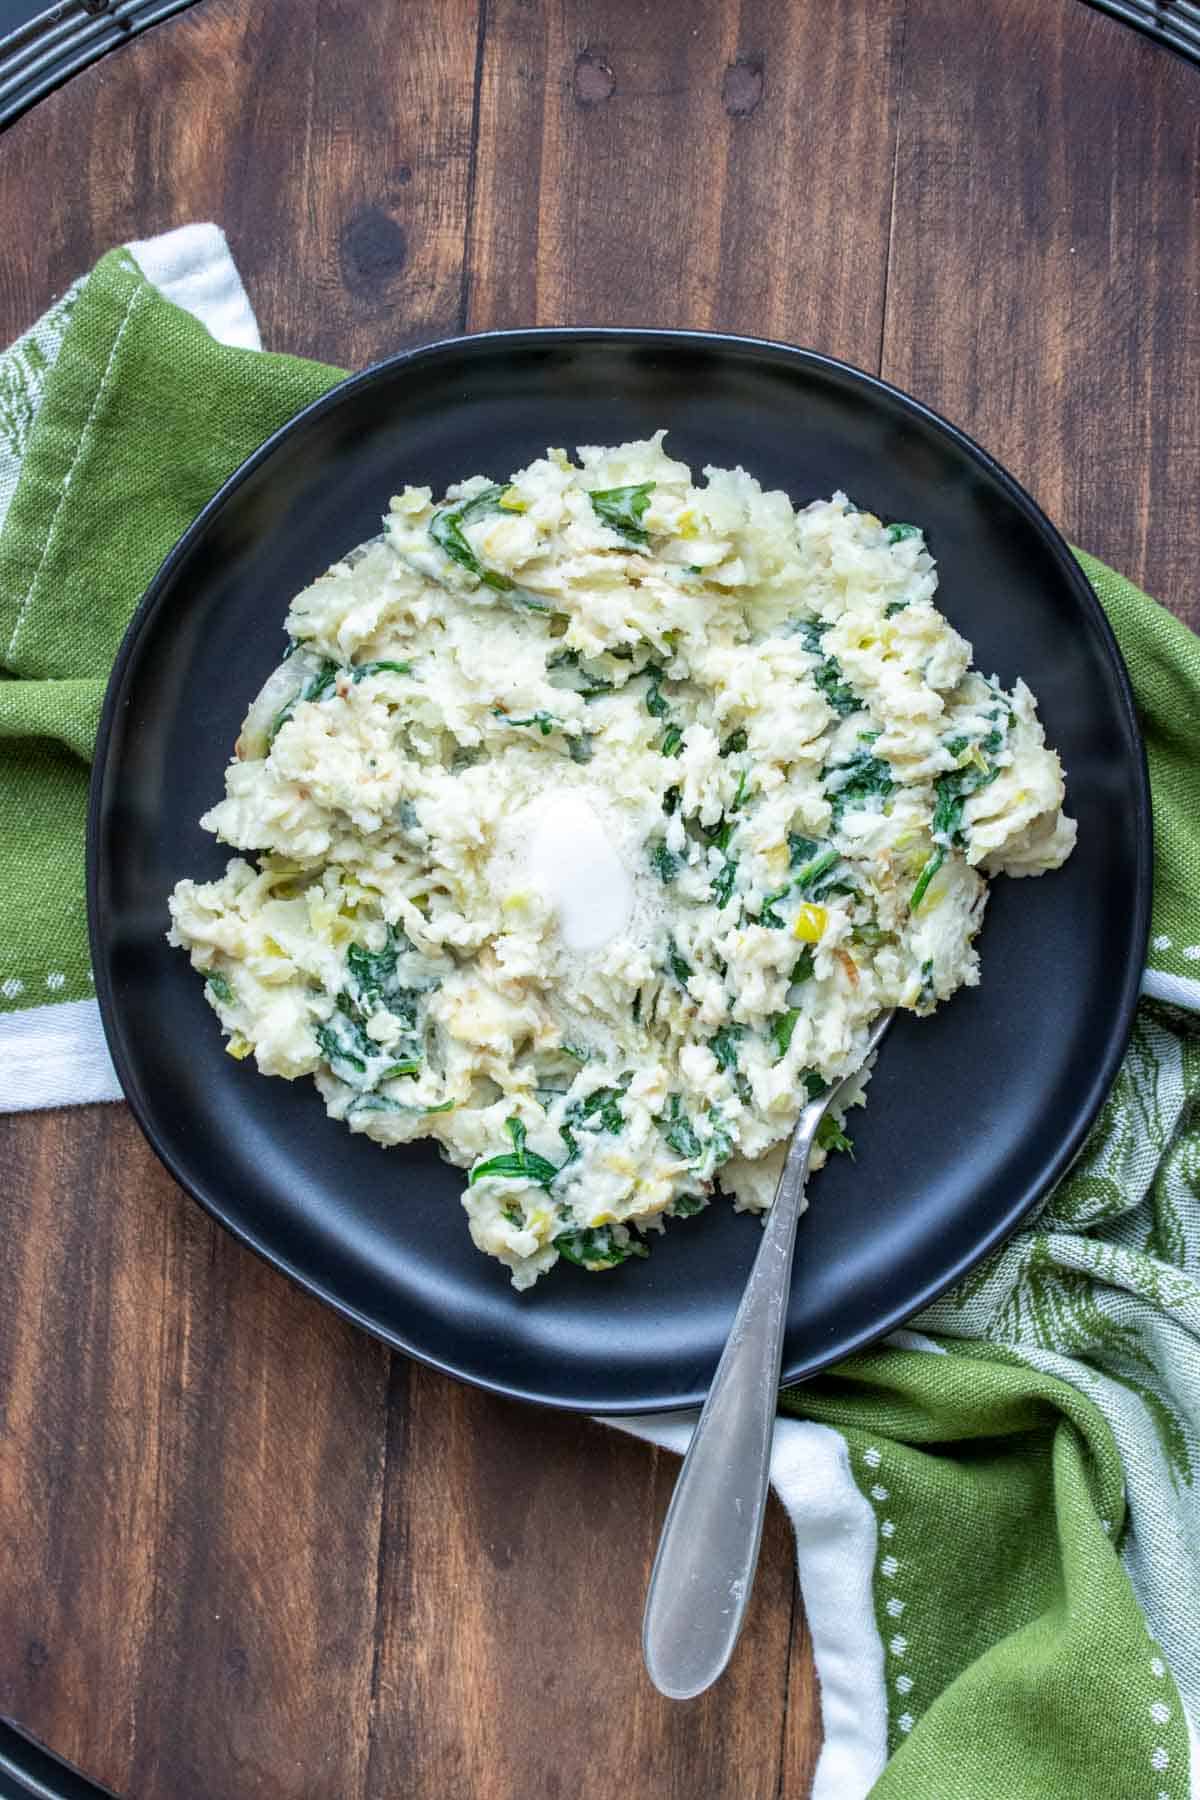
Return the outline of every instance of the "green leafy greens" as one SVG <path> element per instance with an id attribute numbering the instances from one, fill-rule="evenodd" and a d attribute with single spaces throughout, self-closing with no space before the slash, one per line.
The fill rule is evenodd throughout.
<path id="1" fill-rule="evenodd" d="M 567 691 L 576 692 L 587 702 L 614 691 L 614 683 L 604 676 L 586 668 L 578 651 L 573 649 L 565 649 L 550 657 L 546 665 L 549 672 L 564 669 L 572 671 L 575 680 L 552 685 L 567 687 Z"/>
<path id="2" fill-rule="evenodd" d="M 679 1156 L 689 1161 L 697 1160 L 701 1156 L 703 1147 L 683 1107 L 681 1095 L 673 1093 L 669 1096 L 667 1108 L 661 1119 L 667 1143 Z"/>
<path id="3" fill-rule="evenodd" d="M 586 1269 L 593 1270 L 617 1266 L 632 1257 L 649 1257 L 648 1247 L 630 1235 L 624 1240 L 617 1237 L 612 1227 L 607 1226 L 575 1228 L 559 1234 L 552 1239 L 553 1246 L 566 1260 Z"/>
<path id="4" fill-rule="evenodd" d="M 649 677 L 649 683 L 645 700 L 647 710 L 653 717 L 665 718 L 669 712 L 668 704 L 661 692 L 661 683 L 665 678 L 664 671 L 656 665 L 647 663 L 641 672 Z"/>
<path id="5" fill-rule="evenodd" d="M 835 1151 L 846 1153 L 853 1158 L 854 1146 L 853 1141 L 839 1124 L 832 1113 L 826 1113 L 819 1124 L 815 1140 L 828 1154 Z"/>
<path id="6" fill-rule="evenodd" d="M 553 715 L 540 709 L 530 715 L 519 717 L 508 714 L 499 706 L 493 709 L 493 716 L 502 718 L 506 723 L 515 727 L 534 727 L 544 737 L 561 728 L 561 722 Z"/>
<path id="7" fill-rule="evenodd" d="M 777 1051 L 777 1061 L 787 1055 L 800 1013 L 800 1008 L 791 1008 L 774 1016 L 771 1022 L 772 1037 Z"/>
<path id="8" fill-rule="evenodd" d="M 937 777 L 934 784 L 936 799 L 930 828 L 935 847 L 921 871 L 910 900 L 910 911 L 915 912 L 921 904 L 932 880 L 941 868 L 950 849 L 967 845 L 963 817 L 966 800 L 995 780 L 1000 772 L 999 766 L 986 760 L 1002 748 L 1005 729 L 999 724 L 1000 710 L 992 712 L 993 728 L 979 742 L 972 760 Z M 945 741 L 945 748 L 953 755 L 961 757 L 970 747 L 968 738 L 960 736 Z"/>
<path id="9" fill-rule="evenodd" d="M 877 734 L 868 734 L 868 747 L 854 753 L 849 760 L 826 770 L 824 780 L 825 791 L 832 804 L 832 823 L 836 829 L 847 811 L 869 809 L 872 799 L 886 800 L 893 792 L 895 783 L 888 763 L 874 755 L 869 745 Z"/>
<path id="10" fill-rule="evenodd" d="M 283 725 L 293 717 L 296 706 L 304 702 L 319 701 L 333 686 L 339 671 L 339 665 L 327 658 L 322 660 L 319 667 L 307 680 L 293 699 L 274 718 L 268 734 L 268 744 L 272 743 Z"/>
<path id="11" fill-rule="evenodd" d="M 485 569 L 463 533 L 463 526 L 485 515 L 501 510 L 499 501 L 506 490 L 498 485 L 492 485 L 468 499 L 435 512 L 428 527 L 430 537 L 447 556 L 474 575 L 483 583 L 499 592 L 512 592 L 515 584 L 505 575 Z"/>
<path id="12" fill-rule="evenodd" d="M 399 970 L 399 957 L 412 948 L 404 934 L 389 924 L 383 947 L 375 952 L 356 942 L 347 951 L 345 984 L 336 997 L 334 1014 L 313 1029 L 322 1053 L 335 1077 L 360 1091 L 376 1088 L 381 1082 L 419 1074 L 423 1060 L 423 1044 L 419 1021 L 420 989 L 406 985 Z M 400 1021 L 404 1029 L 395 1043 L 386 1049 L 365 1030 L 369 1019 L 384 1010 Z M 374 1110 L 392 1110 L 382 1105 Z"/>
<path id="13" fill-rule="evenodd" d="M 706 1195 L 678 1194 L 666 1208 L 668 1215 L 674 1218 L 686 1218 L 694 1216 L 706 1208 L 711 1203 Z"/>
<path id="14" fill-rule="evenodd" d="M 559 1133 L 567 1149 L 565 1167 L 579 1155 L 578 1132 L 584 1132 L 619 1134 L 625 1125 L 622 1099 L 632 1077 L 625 1075 L 618 1084 L 598 1088 L 584 1098 L 573 1102 L 566 1108 Z"/>
<path id="15" fill-rule="evenodd" d="M 823 659 L 812 673 L 814 682 L 838 717 L 845 717 L 862 709 L 862 704 L 851 688 L 845 682 L 841 666 L 836 657 L 824 653 L 823 638 L 830 624 L 820 621 L 804 621 L 798 628 L 804 649 Z"/>
<path id="16" fill-rule="evenodd" d="M 671 973 L 679 984 L 686 989 L 688 980 L 693 972 L 690 965 L 679 950 L 672 938 L 668 945 L 667 961 Z"/>
<path id="17" fill-rule="evenodd" d="M 299 703 L 321 701 L 333 688 L 339 674 L 343 672 L 336 662 L 325 657 L 315 672 L 308 677 L 292 700 L 276 715 L 269 729 L 267 741 L 271 744 L 284 724 L 291 720 Z M 355 685 L 370 676 L 387 671 L 399 674 L 412 674 L 411 664 L 402 661 L 379 660 L 348 666 L 345 672 Z M 287 655 L 291 655 L 300 645 L 292 640 Z"/>
<path id="18" fill-rule="evenodd" d="M 367 1035 L 361 1022 L 352 1015 L 345 995 L 339 995 L 336 1009 L 327 1022 L 315 1026 L 314 1033 L 322 1053 L 335 1077 L 350 1086 L 366 1087 L 369 1067 L 378 1053 L 378 1046 Z"/>
<path id="19" fill-rule="evenodd" d="M 718 906 L 723 907 L 728 904 L 732 896 L 738 865 L 737 858 L 726 856 L 718 872 L 710 881 L 710 889 Z"/>
<path id="20" fill-rule="evenodd" d="M 485 1177 L 497 1176 L 523 1180 L 548 1188 L 560 1171 L 545 1158 L 526 1149 L 527 1129 L 518 1116 L 507 1119 L 505 1127 L 513 1143 L 513 1152 L 499 1154 L 475 1166 L 470 1173 L 468 1185 L 472 1186 Z"/>
<path id="21" fill-rule="evenodd" d="M 388 925 L 383 948 L 374 952 L 357 943 L 351 944 L 346 957 L 347 974 L 352 998 L 367 1016 L 385 1007 L 403 1014 L 415 1013 L 415 991 L 405 987 L 398 974 L 398 958 L 411 947 L 407 938 L 397 927 Z"/>
<path id="22" fill-rule="evenodd" d="M 831 884 L 824 879 L 837 865 L 841 859 L 836 849 L 831 848 L 818 854 L 800 868 L 794 884 L 803 896 L 812 900 L 828 890 Z"/>
<path id="23" fill-rule="evenodd" d="M 669 884 L 676 878 L 682 865 L 679 858 L 669 849 L 665 841 L 660 839 L 651 847 L 650 862 L 664 884 Z"/>
<path id="24" fill-rule="evenodd" d="M 642 524 L 655 484 L 650 482 L 620 486 L 604 490 L 592 490 L 588 495 L 593 509 L 602 523 L 624 536 L 629 542 L 641 546 L 648 544 L 650 536 Z"/>
<path id="25" fill-rule="evenodd" d="M 427 1116 L 451 1112 L 457 1103 L 452 1099 L 435 1105 L 412 1105 L 376 1092 L 367 1092 L 355 1098 L 350 1108 L 352 1114 L 364 1112 L 417 1113 Z"/>
<path id="26" fill-rule="evenodd" d="M 770 929 L 784 929 L 786 922 L 774 909 L 777 903 L 785 899 L 791 891 L 791 884 L 789 883 L 763 897 L 758 920 L 759 924 Z"/>
<path id="27" fill-rule="evenodd" d="M 351 666 L 349 671 L 353 682 L 356 684 L 369 677 L 385 672 L 407 675 L 412 673 L 411 664 L 405 661 L 385 660 L 375 660 Z"/>
<path id="28" fill-rule="evenodd" d="M 814 973 L 814 965 L 815 951 L 813 945 L 808 945 L 803 950 L 792 970 L 789 979 L 789 985 L 798 985 L 812 978 Z"/>

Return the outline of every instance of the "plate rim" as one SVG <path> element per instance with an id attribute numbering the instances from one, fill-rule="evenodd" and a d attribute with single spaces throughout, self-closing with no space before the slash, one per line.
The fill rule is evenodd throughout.
<path id="1" fill-rule="evenodd" d="M 214 516 L 294 431 L 380 378 L 423 361 L 451 359 L 468 346 L 528 347 L 617 343 L 757 352 L 794 360 L 803 367 L 850 380 L 898 405 L 979 464 L 1030 523 L 1096 629 L 1120 696 L 1123 727 L 1130 748 L 1136 799 L 1130 830 L 1135 844 L 1131 942 L 1143 955 L 1130 957 L 1117 986 L 1105 1048 L 1069 1131 L 1030 1195 L 989 1229 L 968 1254 L 867 1331 L 851 1332 L 846 1342 L 781 1370 L 780 1388 L 810 1379 L 845 1358 L 877 1344 L 940 1297 L 1009 1238 L 1066 1173 L 1085 1142 L 1119 1071 L 1133 1028 L 1151 922 L 1153 835 L 1148 763 L 1129 674 L 1107 614 L 1064 537 L 1021 483 L 967 432 L 903 389 L 844 360 L 784 341 L 734 333 L 652 327 L 587 325 L 516 328 L 457 334 L 396 352 L 337 382 L 272 432 L 223 482 L 162 561 L 129 620 L 108 679 L 91 765 L 86 826 L 85 867 L 89 949 L 103 1031 L 125 1101 L 151 1148 L 176 1183 L 225 1230 L 312 1296 L 390 1348 L 485 1392 L 562 1411 L 603 1416 L 632 1416 L 699 1406 L 708 1390 L 649 1398 L 584 1401 L 469 1371 L 412 1343 L 404 1333 L 348 1302 L 317 1275 L 301 1269 L 250 1227 L 231 1217 L 220 1199 L 189 1178 L 162 1137 L 130 1066 L 106 954 L 100 849 L 113 731 L 142 632 L 156 613 L 172 578 Z"/>

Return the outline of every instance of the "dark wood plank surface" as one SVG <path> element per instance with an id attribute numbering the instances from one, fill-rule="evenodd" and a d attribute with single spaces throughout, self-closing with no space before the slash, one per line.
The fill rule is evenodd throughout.
<path id="1" fill-rule="evenodd" d="M 1069 538 L 1122 570 L 1196 625 L 1200 623 L 1200 585 L 1196 581 L 1197 470 L 1200 458 L 1200 76 L 1195 68 L 1073 0 L 991 3 L 972 9 L 971 56 L 962 55 L 961 9 L 953 0 L 924 0 L 907 8 L 904 105 L 898 144 L 882 372 L 973 433 L 1027 486 Z"/>
<path id="2" fill-rule="evenodd" d="M 887 0 L 715 0 L 677 12 L 637 0 L 417 0 L 395 9 L 324 0 L 204 0 L 48 99 L 0 140 L 0 340 L 14 335 L 106 247 L 196 217 L 224 224 L 270 345 L 357 366 L 403 345 L 465 328 L 559 321 L 711 326 L 799 340 L 885 374 L 963 423 L 1026 482 L 1063 528 L 1197 622 L 1195 482 L 1200 435 L 1200 75 L 1077 0 Z M 392 1355 L 321 1308 L 212 1226 L 160 1170 L 122 1107 L 0 1120 L 0 1707 L 121 1794 L 152 1800 L 333 1800 L 804 1796 L 819 1746 L 818 1698 L 783 1516 L 773 1508 L 750 1623 L 725 1683 L 685 1708 L 660 1700 L 640 1670 L 637 1627 L 653 1543 L 673 1483 L 673 1461 L 600 1426 L 492 1401 Z"/>

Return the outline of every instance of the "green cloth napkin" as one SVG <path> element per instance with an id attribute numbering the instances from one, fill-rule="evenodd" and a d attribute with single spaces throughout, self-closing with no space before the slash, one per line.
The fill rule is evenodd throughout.
<path id="1" fill-rule="evenodd" d="M 1194 748 L 1200 715 L 1200 641 L 1118 574 L 1080 555 L 1117 634 L 1133 678 L 1149 750 L 1156 828 L 1154 936 L 1135 1036 L 1116 1085 L 1082 1155 L 1037 1218 L 905 1334 L 782 1397 L 775 1478 L 794 1517 L 822 1687 L 826 1740 L 814 1792 L 828 1800 L 872 1793 L 890 1800 L 1179 1800 L 1191 1791 L 1189 1719 L 1200 1720 L 1200 1119 L 1199 789 Z M 90 1000 L 81 861 L 88 764 L 108 670 L 131 612 L 163 557 L 222 480 L 274 429 L 339 378 L 337 369 L 221 344 L 149 284 L 127 252 L 113 252 L 0 361 L 0 790 L 5 852 L 0 870 L 0 1106 L 20 1103 L 3 1058 L 5 1023 L 30 1031 L 61 1004 Z M 803 1486 L 801 1464 L 835 1445 L 821 1508 Z M 842 1625 L 857 1590 L 866 1596 L 863 1621 Z M 670 1424 L 640 1421 L 638 1430 L 672 1442 Z"/>
<path id="2" fill-rule="evenodd" d="M 0 531 L 0 814 L 5 822 L 5 855 L 0 880 L 0 1009 L 89 997 L 91 990 L 81 855 L 90 757 L 108 674 L 133 609 L 168 550 L 219 486 L 269 434 L 342 376 L 342 371 L 293 358 L 218 345 L 196 318 L 162 298 L 125 251 L 116 251 L 0 361 L 0 440 L 20 471 Z"/>

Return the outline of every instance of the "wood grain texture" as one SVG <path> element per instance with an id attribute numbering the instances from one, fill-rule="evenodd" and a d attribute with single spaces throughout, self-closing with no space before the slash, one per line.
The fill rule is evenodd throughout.
<path id="1" fill-rule="evenodd" d="M 665 14 L 640 0 L 598 5 L 579 0 L 544 8 L 516 0 L 493 0 L 484 52 L 470 244 L 469 326 L 474 329 L 532 323 L 632 324 L 725 329 L 791 339 L 875 369 L 879 358 L 893 161 L 902 2 L 795 5 L 786 0 L 730 0 L 689 10 L 686 30 L 664 29 Z"/>
<path id="2" fill-rule="evenodd" d="M 390 1456 L 380 1644 L 382 1676 L 376 1712 L 371 1793 L 391 1793 L 387 1778 L 408 1769 L 411 1794 L 480 1795 L 490 1800 L 567 1800 L 576 1793 L 612 1800 L 635 1794 L 741 1796 L 772 1800 L 778 1791 L 794 1589 L 787 1521 L 773 1503 L 750 1621 L 725 1681 L 700 1701 L 682 1708 L 657 1695 L 640 1665 L 640 1623 L 650 1562 L 678 1462 L 598 1424 L 571 1425 L 545 1412 L 480 1397 L 459 1386 L 434 1387 L 398 1362 L 397 1381 L 407 1386 L 404 1453 Z"/>
<path id="3" fill-rule="evenodd" d="M 923 0 L 909 7 L 882 372 L 976 436 L 1027 486 L 1069 537 L 1128 574 L 1192 622 L 1200 624 L 1200 596 L 1195 577 L 1200 418 L 1200 87 L 1195 68 L 1076 0 L 996 0 L 974 9 L 968 50 L 955 0 Z"/>
<path id="4" fill-rule="evenodd" d="M 376 1568 L 382 1505 L 387 1352 L 300 1293 L 216 1228 L 172 1186 L 123 1108 L 95 1108 L 3 1122 L 6 1217 L 0 1280 L 0 1708 L 122 1794 L 342 1796 L 363 1791 L 374 1646 Z"/>
<path id="5" fill-rule="evenodd" d="M 0 139 L 0 340 L 15 334 L 110 244 L 206 216 L 225 225 L 270 346 L 353 365 L 463 327 L 582 322 L 710 326 L 801 341 L 886 374 L 946 411 L 1008 462 L 1071 534 L 1200 619 L 1191 568 L 1200 405 L 1200 115 L 1197 72 L 1074 0 L 977 0 L 967 27 L 954 0 L 715 0 L 676 16 L 643 0 L 423 0 L 393 9 L 328 0 L 204 0 L 55 94 Z M 162 1173 L 122 1108 L 0 1120 L 0 1707 L 118 1791 L 145 1800 L 237 1800 L 246 1795 L 375 1800 L 643 1800 L 802 1800 L 819 1750 L 818 1695 L 783 1515 L 773 1506 L 751 1618 L 727 1680 L 703 1701 L 674 1707 L 654 1694 L 640 1668 L 637 1627 L 652 1550 L 674 1477 L 674 1461 L 588 1422 L 498 1403 L 388 1353 L 313 1303 L 213 1226 Z"/>
<path id="6" fill-rule="evenodd" d="M 22 250 L 0 265 L 0 316 L 15 328 L 39 314 L 53 294 L 112 245 L 196 219 L 216 219 L 225 229 L 270 346 L 354 368 L 411 344 L 460 329 L 465 219 L 472 145 L 479 18 L 475 0 L 416 0 L 402 9 L 359 7 L 349 0 L 278 0 L 250 7 L 239 0 L 205 0 L 100 62 L 16 123 L 0 141 L 0 217 L 12 222 Z M 37 195 L 56 168 L 54 208 L 35 225 Z"/>

